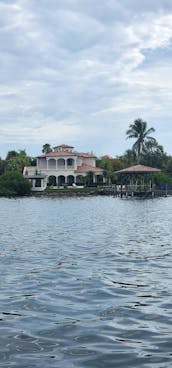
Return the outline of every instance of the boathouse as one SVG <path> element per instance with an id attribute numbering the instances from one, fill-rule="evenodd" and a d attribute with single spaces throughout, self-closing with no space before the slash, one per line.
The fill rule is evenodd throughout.
<path id="1" fill-rule="evenodd" d="M 123 195 L 128 196 L 141 196 L 150 195 L 154 196 L 155 192 L 154 175 L 162 171 L 160 169 L 154 168 L 151 167 L 138 164 L 115 172 L 119 176 L 120 188 L 121 198 Z"/>

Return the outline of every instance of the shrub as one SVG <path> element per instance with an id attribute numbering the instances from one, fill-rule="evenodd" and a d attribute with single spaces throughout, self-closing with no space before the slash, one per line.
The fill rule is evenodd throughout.
<path id="1" fill-rule="evenodd" d="M 3 196 L 22 195 L 28 194 L 30 193 L 31 185 L 28 179 L 24 178 L 22 174 L 16 171 L 6 171 L 0 178 L 0 195 Z"/>

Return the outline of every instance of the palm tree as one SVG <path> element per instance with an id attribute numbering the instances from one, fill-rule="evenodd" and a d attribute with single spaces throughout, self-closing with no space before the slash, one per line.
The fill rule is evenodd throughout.
<path id="1" fill-rule="evenodd" d="M 163 168 L 163 164 L 166 162 L 167 158 L 167 156 L 162 145 L 159 145 L 157 141 L 154 139 L 155 140 L 150 140 L 145 143 L 143 150 L 143 163 L 146 165 L 148 165 L 156 167 L 161 169 Z"/>
<path id="2" fill-rule="evenodd" d="M 143 121 L 142 119 L 138 118 L 131 124 L 130 124 L 129 128 L 126 133 L 127 135 L 127 139 L 130 138 L 136 138 L 136 142 L 134 143 L 132 148 L 133 150 L 136 154 L 137 158 L 137 162 L 139 163 L 141 152 L 142 154 L 145 143 L 150 140 L 154 140 L 154 138 L 148 135 L 151 133 L 155 131 L 156 130 L 152 127 L 148 129 L 147 128 L 147 122 Z"/>
<path id="3" fill-rule="evenodd" d="M 146 141 L 143 148 L 143 153 L 146 154 L 153 154 L 159 152 L 163 152 L 163 147 L 157 143 L 159 142 L 156 141 L 156 139 L 151 139 L 147 141 Z"/>
<path id="4" fill-rule="evenodd" d="M 42 148 L 42 152 L 46 154 L 52 152 L 52 149 L 49 143 L 45 143 Z"/>

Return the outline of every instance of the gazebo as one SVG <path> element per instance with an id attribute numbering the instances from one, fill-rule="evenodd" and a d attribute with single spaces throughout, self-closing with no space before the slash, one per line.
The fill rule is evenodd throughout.
<path id="1" fill-rule="evenodd" d="M 120 186 L 121 196 L 124 194 L 133 196 L 136 195 L 143 195 L 147 193 L 154 195 L 154 179 L 153 181 L 154 174 L 161 172 L 161 170 L 156 168 L 151 167 L 138 164 L 115 172 L 120 176 Z"/>

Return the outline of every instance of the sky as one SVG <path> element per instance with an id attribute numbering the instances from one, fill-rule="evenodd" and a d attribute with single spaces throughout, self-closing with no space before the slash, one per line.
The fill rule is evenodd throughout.
<path id="1" fill-rule="evenodd" d="M 108 154 L 114 157 L 123 154 L 126 149 L 130 148 L 134 142 L 126 139 L 126 131 L 131 123 L 138 117 L 148 122 L 148 127 L 154 127 L 156 131 L 154 135 L 158 142 L 163 145 L 166 152 L 172 155 L 172 0 L 21 0 L 0 0 L 0 155 L 3 159 L 9 150 L 25 149 L 28 154 L 34 156 L 40 154 L 43 144 L 48 143 L 54 146 L 61 144 L 68 144 L 74 146 L 77 151 L 93 152 L 98 156 Z"/>

